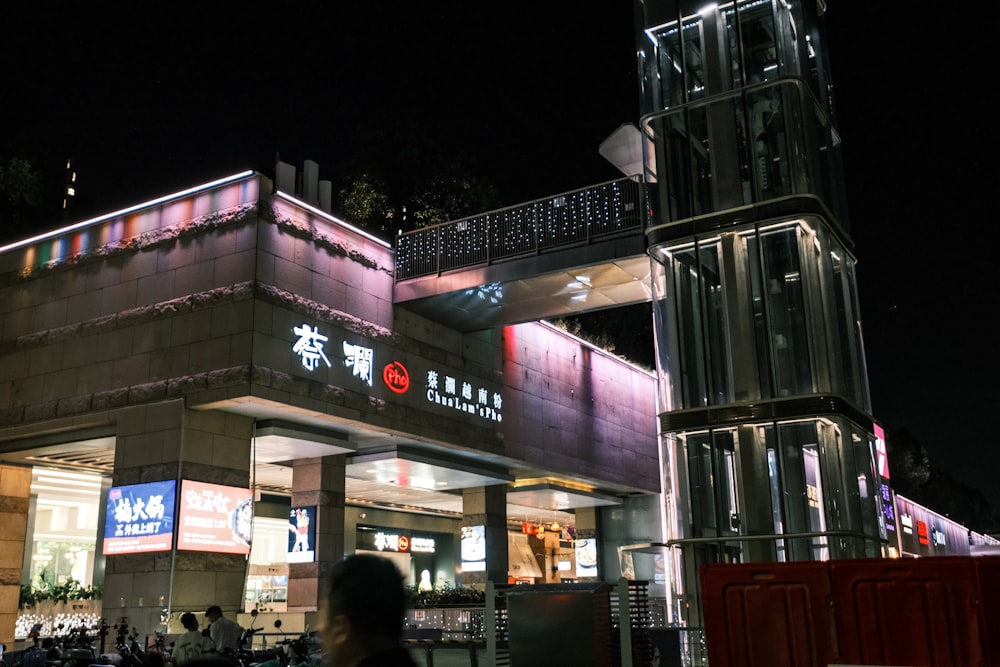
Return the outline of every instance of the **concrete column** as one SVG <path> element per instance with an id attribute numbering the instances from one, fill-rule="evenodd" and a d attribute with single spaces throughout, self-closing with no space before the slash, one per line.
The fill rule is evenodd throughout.
<path id="1" fill-rule="evenodd" d="M 188 410 L 181 399 L 124 409 L 117 416 L 114 485 L 177 479 L 179 495 L 181 479 L 249 488 L 253 422 L 250 418 L 217 411 Z M 167 552 L 108 556 L 106 566 L 103 606 L 105 619 L 112 625 L 124 618 L 142 634 L 162 629 L 161 614 L 168 609 L 173 619 L 186 611 L 200 613 L 213 604 L 219 604 L 227 616 L 235 618 L 237 611 L 242 611 L 247 562 L 244 555 L 175 550 Z"/>
<path id="2" fill-rule="evenodd" d="M 288 612 L 313 612 L 317 610 L 320 599 L 326 588 L 327 577 L 332 566 L 344 558 L 345 494 L 345 477 L 346 457 L 342 455 L 303 459 L 293 461 L 293 483 L 291 507 L 317 507 L 315 561 L 311 563 L 289 563 L 289 578 L 287 608 Z"/>
<path id="3" fill-rule="evenodd" d="M 462 573 L 462 585 L 484 588 L 487 581 L 505 584 L 508 580 L 508 548 L 506 506 L 506 488 L 503 484 L 491 486 L 463 489 L 463 526 L 484 526 L 486 547 L 486 572 L 478 572 Z"/>
<path id="4" fill-rule="evenodd" d="M 0 465 L 0 554 L 4 555 L 0 563 L 0 642 L 5 643 L 11 651 L 14 647 L 14 636 L 19 607 L 21 576 L 25 548 L 31 476 L 31 468 Z"/>

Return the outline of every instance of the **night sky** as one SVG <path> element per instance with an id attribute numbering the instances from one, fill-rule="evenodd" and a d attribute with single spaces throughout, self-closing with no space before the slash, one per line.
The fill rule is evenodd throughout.
<path id="1" fill-rule="evenodd" d="M 79 220 L 250 168 L 272 175 L 276 155 L 293 164 L 315 159 L 322 179 L 365 149 L 357 127 L 403 122 L 424 129 L 444 145 L 476 156 L 483 176 L 512 204 L 616 178 L 620 174 L 597 153 L 598 144 L 623 123 L 638 121 L 638 100 L 630 3 L 361 3 L 323 2 L 322 9 L 250 8 L 246 3 L 207 12 L 182 6 L 119 5 L 105 16 L 90 3 L 76 3 L 63 13 L 21 2 L 5 10 L 0 156 L 27 156 L 57 174 L 66 157 L 73 156 L 79 175 Z M 908 428 L 929 451 L 932 463 L 982 491 L 1000 509 L 1000 484 L 995 480 L 1000 448 L 990 426 L 1000 394 L 995 379 L 1000 373 L 994 338 L 995 279 L 990 270 L 998 215 L 985 203 L 999 185 L 997 112 L 988 99 L 1000 73 L 990 45 L 997 8 L 906 15 L 914 6 L 829 0 L 830 44 L 841 135 L 874 413 L 889 429 Z"/>

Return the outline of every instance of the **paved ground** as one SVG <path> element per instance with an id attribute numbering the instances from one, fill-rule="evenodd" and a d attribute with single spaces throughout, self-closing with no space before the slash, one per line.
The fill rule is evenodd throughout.
<path id="1" fill-rule="evenodd" d="M 433 667 L 471 667 L 472 663 L 468 649 L 462 648 L 439 648 L 434 649 L 432 659 Z M 423 647 L 409 649 L 411 654 L 420 667 L 430 667 Z M 485 650 L 478 650 L 478 665 L 486 666 Z"/>

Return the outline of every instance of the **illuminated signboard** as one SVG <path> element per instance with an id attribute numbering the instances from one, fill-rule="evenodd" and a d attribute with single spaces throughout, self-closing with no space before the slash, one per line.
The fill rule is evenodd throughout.
<path id="1" fill-rule="evenodd" d="M 435 553 L 435 539 L 430 537 L 416 536 L 406 532 L 370 527 L 359 526 L 355 535 L 358 549 L 404 553 Z"/>
<path id="2" fill-rule="evenodd" d="M 111 487 L 108 492 L 104 532 L 103 555 L 168 551 L 172 549 L 176 498 L 176 480 L 167 480 L 125 486 Z"/>
<path id="3" fill-rule="evenodd" d="M 575 541 L 576 577 L 598 577 L 598 560 L 596 539 L 579 539 Z"/>
<path id="4" fill-rule="evenodd" d="M 353 376 L 359 378 L 370 386 L 373 386 L 374 364 L 374 349 L 343 342 L 344 365 L 352 369 Z"/>
<path id="5" fill-rule="evenodd" d="M 873 428 L 875 435 L 876 461 L 879 476 L 886 480 L 890 480 L 890 475 L 884 430 L 877 424 L 873 424 Z"/>
<path id="6" fill-rule="evenodd" d="M 426 398 L 429 402 L 470 414 L 478 416 L 489 421 L 502 422 L 502 398 L 499 392 L 491 392 L 487 389 L 482 387 L 474 387 L 472 383 L 465 381 L 460 382 L 454 377 L 446 374 L 442 377 L 437 370 L 428 370 L 426 378 Z"/>
<path id="7" fill-rule="evenodd" d="M 450 373 L 431 369 L 426 371 L 425 397 L 428 402 L 496 423 L 502 422 L 503 399 L 500 392 L 489 389 L 477 381 L 459 378 Z M 302 367 L 313 373 L 324 363 L 329 369 L 334 367 L 324 347 L 330 339 L 316 327 L 306 324 L 291 328 L 297 338 L 291 349 L 298 356 Z M 374 348 L 341 341 L 344 366 L 350 369 L 352 374 L 370 387 L 374 387 L 377 368 Z M 398 395 L 407 393 L 412 383 L 410 372 L 401 361 L 394 360 L 382 367 L 381 378 L 386 388 Z"/>
<path id="8" fill-rule="evenodd" d="M 410 383 L 410 379 L 408 371 L 402 363 L 397 361 L 393 361 L 384 367 L 382 376 L 385 384 L 392 392 L 399 394 L 403 394 L 409 389 Z"/>
<path id="9" fill-rule="evenodd" d="M 312 563 L 315 559 L 315 532 L 316 506 L 292 508 L 289 511 L 289 534 L 287 560 L 290 563 Z"/>
<path id="10" fill-rule="evenodd" d="M 188 480 L 182 480 L 178 518 L 178 550 L 241 554 L 249 554 L 253 511 L 252 496 L 248 488 L 226 486 Z"/>
<path id="11" fill-rule="evenodd" d="M 328 341 L 328 337 L 318 332 L 318 328 L 305 324 L 291 329 L 298 339 L 294 344 L 292 350 L 299 357 L 303 367 L 310 371 L 314 371 L 319 366 L 319 362 L 323 361 L 327 367 L 333 367 L 324 350 L 324 344 Z"/>
<path id="12" fill-rule="evenodd" d="M 883 483 L 881 487 L 880 502 L 882 509 L 884 524 L 887 531 L 896 532 L 896 525 L 895 506 L 891 487 L 887 484 Z"/>
<path id="13" fill-rule="evenodd" d="M 481 572 L 486 570 L 486 551 L 485 526 L 463 526 L 461 530 L 461 564 L 462 572 Z"/>

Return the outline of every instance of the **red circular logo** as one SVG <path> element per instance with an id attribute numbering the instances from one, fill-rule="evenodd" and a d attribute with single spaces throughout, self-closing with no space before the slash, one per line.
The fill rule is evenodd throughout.
<path id="1" fill-rule="evenodd" d="M 410 385 L 410 380 L 408 372 L 401 362 L 393 361 L 388 364 L 384 367 L 382 376 L 385 383 L 388 388 L 395 393 L 402 394 L 406 392 Z"/>
<path id="2" fill-rule="evenodd" d="M 398 552 L 409 552 L 409 540 L 407 536 L 399 536 L 398 541 Z"/>

